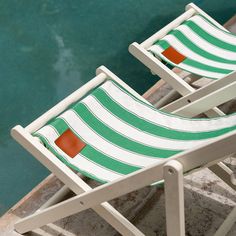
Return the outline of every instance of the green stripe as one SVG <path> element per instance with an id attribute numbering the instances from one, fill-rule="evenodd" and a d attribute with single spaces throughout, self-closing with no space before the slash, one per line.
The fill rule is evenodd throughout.
<path id="1" fill-rule="evenodd" d="M 54 128 L 59 134 L 60 135 L 65 132 L 68 128 L 68 126 L 64 121 L 63 123 L 60 119 L 56 118 L 53 122 L 50 123 L 50 126 Z"/>
<path id="2" fill-rule="evenodd" d="M 213 131 L 201 132 L 192 132 L 180 131 L 164 127 L 153 123 L 132 113 L 124 108 L 110 97 L 102 88 L 98 88 L 97 90 L 93 92 L 94 97 L 108 110 L 116 116 L 122 120 L 130 125 L 150 134 L 151 134 L 169 139 L 180 140 L 199 140 L 211 138 L 221 135 L 230 131 L 236 129 L 236 126 L 217 130 Z M 183 121 L 184 123 L 184 118 Z"/>
<path id="3" fill-rule="evenodd" d="M 186 58 L 182 63 L 199 69 L 204 70 L 211 72 L 226 74 L 228 74 L 232 72 L 232 70 L 217 68 L 219 67 L 215 67 L 204 64 L 195 60 L 189 59 L 191 58 Z M 162 47 L 164 50 L 171 46 L 168 42 L 163 39 L 164 40 L 160 40 L 158 43 L 154 43 Z M 172 34 L 175 36 L 177 36 L 174 33 Z M 186 46 L 189 48 L 188 45 L 184 45 Z M 182 43 L 184 44 L 184 42 Z"/>
<path id="4" fill-rule="evenodd" d="M 166 61 L 173 66 L 175 66 L 185 70 L 186 72 L 187 70 L 182 66 L 180 66 L 185 64 L 198 69 L 205 70 L 206 72 L 210 72 L 219 73 L 223 75 L 221 76 L 228 74 L 232 72 L 232 70 L 224 69 L 207 65 L 191 59 L 190 58 L 186 58 L 181 64 L 175 64 L 165 58 L 162 54 L 158 55 L 164 60 Z M 164 40 L 160 40 L 159 43 L 155 43 L 160 46 L 165 50 L 170 46 L 171 46 L 168 42 L 163 39 Z M 191 71 L 190 71 L 191 73 L 193 72 Z M 207 77 L 206 75 L 205 77 Z M 154 54 L 155 56 L 155 53 Z"/>
<path id="5" fill-rule="evenodd" d="M 82 140 L 86 143 L 86 146 L 82 149 L 80 153 L 85 157 L 90 160 L 106 168 L 118 173 L 123 174 L 128 174 L 140 169 L 140 167 L 134 166 L 114 159 L 99 151 L 94 148 L 84 140 L 83 139 L 76 130 L 72 129 L 72 127 L 67 124 L 63 119 L 59 118 L 58 118 L 50 125 L 52 126 L 56 129 L 60 136 L 63 132 L 64 132 L 69 128 Z"/>
<path id="6" fill-rule="evenodd" d="M 118 173 L 125 175 L 131 173 L 140 169 L 140 167 L 130 165 L 116 160 L 102 153 L 95 149 L 90 146 L 86 147 L 80 152 L 85 156 L 89 159 L 96 163 L 100 164 L 99 165 Z"/>
<path id="7" fill-rule="evenodd" d="M 236 46 L 224 41 L 220 40 L 220 39 L 213 36 L 208 33 L 194 22 L 190 20 L 189 20 L 185 22 L 184 21 L 184 25 L 186 25 L 198 35 L 207 41 L 216 46 L 223 49 L 228 50 L 232 52 L 236 52 Z"/>
<path id="8" fill-rule="evenodd" d="M 183 33 L 176 29 L 176 30 L 171 31 L 169 34 L 173 35 L 180 41 L 188 48 L 192 51 L 196 53 L 197 54 L 201 55 L 202 57 L 207 58 L 214 61 L 228 64 L 232 64 L 234 65 L 236 64 L 236 60 L 225 59 L 215 55 L 205 50 L 199 47 L 189 39 Z M 159 44 L 158 41 L 157 43 Z"/>
<path id="9" fill-rule="evenodd" d="M 144 155 L 152 157 L 165 158 L 169 157 L 178 153 L 183 150 L 171 150 L 156 148 L 139 143 L 136 142 L 118 133 L 111 129 L 102 122 L 95 117 L 84 104 L 79 103 L 73 108 L 76 112 L 79 117 L 92 129 L 98 134 L 110 142 L 122 148 L 138 154 Z"/>
<path id="10" fill-rule="evenodd" d="M 183 117 L 170 113 L 165 112 L 154 107 L 152 104 L 148 103 L 147 103 L 142 100 L 137 96 L 136 96 L 131 93 L 126 89 L 121 86 L 120 84 L 115 81 L 111 80 L 108 81 L 111 83 L 121 91 L 121 92 L 126 94 L 130 96 L 132 100 L 133 100 L 163 115 L 166 116 L 183 120 L 183 122 L 188 121 L 209 121 L 218 120 L 222 119 L 222 115 L 221 117 L 203 118 L 191 118 Z M 236 111 L 235 113 L 229 114 L 223 116 L 224 118 L 227 117 L 227 118 L 232 117 L 236 115 Z M 101 85 L 99 89 L 101 89 L 103 90 L 102 86 Z M 93 94 L 94 93 L 90 94 L 93 95 Z M 142 96 L 140 95 L 139 95 L 140 97 Z"/>
<path id="11" fill-rule="evenodd" d="M 155 43 L 155 44 L 160 46 L 164 49 L 162 50 L 166 50 L 169 46 L 170 48 L 170 44 L 166 41 L 164 40 L 160 40 Z"/>
<path id="12" fill-rule="evenodd" d="M 196 68 L 210 72 L 225 74 L 228 74 L 232 72 L 232 70 L 217 68 L 219 67 L 215 67 L 204 64 L 195 60 L 189 59 L 191 58 L 186 58 L 182 63 Z"/>
<path id="13" fill-rule="evenodd" d="M 199 14 L 197 15 L 199 16 L 212 25 L 217 28 L 219 28 L 217 29 L 221 31 L 226 34 L 227 34 L 236 38 L 236 34 L 232 32 L 226 30 L 228 29 L 225 29 L 225 30 L 221 28 L 209 19 L 203 15 Z"/>
<path id="14" fill-rule="evenodd" d="M 34 136 L 36 136 L 40 138 L 40 139 L 50 151 L 66 165 L 74 170 L 79 172 L 85 176 L 86 176 L 97 181 L 101 183 L 106 183 L 108 182 L 104 180 L 99 178 L 96 176 L 86 171 L 80 169 L 79 167 L 72 164 L 66 160 L 66 158 L 61 155 L 52 147 L 47 139 L 47 138 L 42 135 L 35 133 Z"/>

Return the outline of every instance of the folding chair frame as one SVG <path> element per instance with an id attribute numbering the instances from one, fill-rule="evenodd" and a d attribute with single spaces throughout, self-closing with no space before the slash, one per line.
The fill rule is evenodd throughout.
<path id="1" fill-rule="evenodd" d="M 167 230 L 168 235 L 173 235 L 180 236 L 184 235 L 184 213 L 183 180 L 183 172 L 207 165 L 212 162 L 216 162 L 221 158 L 236 151 L 236 147 L 232 144 L 236 141 L 236 132 L 227 134 L 210 144 L 202 146 L 196 149 L 186 152 L 164 161 L 162 164 L 154 165 L 150 167 L 129 175 L 121 179 L 94 189 L 93 191 L 80 177 L 58 159 L 47 149 L 42 145 L 38 139 L 31 134 L 43 126 L 52 118 L 58 115 L 62 112 L 71 104 L 77 101 L 87 94 L 91 89 L 95 88 L 108 79 L 114 80 L 130 92 L 144 101 L 149 103 L 106 68 L 103 66 L 97 69 L 97 76 L 85 85 L 70 95 L 30 124 L 25 128 L 18 125 L 12 129 L 12 136 L 34 156 L 46 167 L 62 181 L 65 185 L 54 197 L 47 202 L 37 211 L 33 214 L 21 220 L 15 224 L 15 228 L 19 233 L 24 233 L 67 216 L 81 211 L 91 207 L 103 218 L 119 232 L 124 235 L 144 235 L 132 224 L 109 204 L 105 201 L 125 194 L 132 191 L 140 188 L 164 178 L 165 182 Z M 68 189 L 73 191 L 77 196 L 63 202 L 57 203 Z M 199 156 L 206 155 L 203 160 L 199 160 Z M 219 105 L 217 100 L 212 106 Z M 188 105 L 185 109 L 192 109 Z M 171 194 L 174 189 L 176 195 Z M 218 147 L 223 147 L 220 151 Z"/>
<path id="2" fill-rule="evenodd" d="M 152 54 L 146 50 L 158 40 L 162 38 L 172 30 L 191 17 L 195 14 L 199 13 L 215 24 L 219 28 L 227 30 L 217 22 L 193 3 L 191 3 L 186 6 L 186 11 L 181 15 L 163 28 L 150 37 L 140 44 L 136 43 L 137 42 L 132 43 L 129 47 L 129 52 L 133 55 L 152 71 L 152 73 L 157 75 L 170 85 L 172 86 L 172 88 L 184 97 L 190 94 L 194 94 L 196 91 L 193 87 L 186 82 L 178 75 L 161 62 L 158 58 L 152 55 Z M 217 108 L 212 108 L 212 110 L 204 112 L 210 117 L 224 114 Z M 236 72 L 232 72 L 230 75 L 232 81 L 226 80 L 231 83 L 236 81 Z M 183 98 L 183 100 L 192 102 L 191 101 Z"/>
<path id="3" fill-rule="evenodd" d="M 159 109 L 171 113 L 176 114 L 187 117 L 193 117 L 201 113 L 207 113 L 208 117 L 214 117 L 215 113 L 208 110 L 233 99 L 236 97 L 235 91 L 236 91 L 236 73 L 232 73 L 219 80 L 214 81 L 192 93 L 178 99 L 177 100 Z M 225 115 L 220 109 L 218 115 Z"/>
<path id="4" fill-rule="evenodd" d="M 176 91 L 183 97 L 161 108 L 162 110 L 185 116 L 193 116 L 199 114 L 199 108 L 209 117 L 224 115 L 222 111 L 216 107 L 212 106 L 211 102 L 215 99 L 223 99 L 227 96 L 226 100 L 230 100 L 235 97 L 236 71 L 219 80 L 211 82 L 210 86 L 206 88 L 203 87 L 200 91 L 196 90 L 173 71 L 166 66 L 156 57 L 146 50 L 157 41 L 165 36 L 169 32 L 194 15 L 198 13 L 202 15 L 218 27 L 227 31 L 224 27 L 217 22 L 193 3 L 191 3 L 186 6 L 185 12 L 173 21 L 160 30 L 140 44 L 134 42 L 129 47 L 129 51 L 139 60 L 150 69 L 153 74 L 156 74 L 171 86 Z M 223 180 L 236 191 L 236 186 L 232 183 L 236 180 L 231 170 L 221 162 L 208 168 Z M 166 104 L 173 92 L 163 97 L 158 103 L 157 105 L 159 108 L 161 104 Z M 226 233 L 226 225 L 229 230 L 229 224 L 227 224 L 228 218 L 219 230 L 221 234 L 224 230 Z M 189 106 L 190 110 L 185 108 Z M 211 111 L 206 109 L 211 108 Z M 193 73 L 188 76 L 191 77 Z M 232 217 L 230 213 L 229 218 Z M 217 92 L 213 92 L 217 89 Z M 232 211 L 236 213 L 236 210 Z"/>

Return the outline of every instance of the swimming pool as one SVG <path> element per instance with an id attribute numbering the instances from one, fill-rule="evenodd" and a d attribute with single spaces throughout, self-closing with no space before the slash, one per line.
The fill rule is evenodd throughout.
<path id="1" fill-rule="evenodd" d="M 1 54 L 0 69 L 1 73 L 0 100 L 1 109 L 0 130 L 0 215 L 6 211 L 9 207 L 21 198 L 48 174 L 47 170 L 10 138 L 10 128 L 17 124 L 26 125 L 57 102 L 90 79 L 94 76 L 96 67 L 104 64 L 141 94 L 156 82 L 156 77 L 152 76 L 148 70 L 129 54 L 127 49 L 129 44 L 134 41 L 140 42 L 172 20 L 183 11 L 184 7 L 189 1 L 185 0 L 121 0 L 111 1 L 107 0 L 93 1 L 72 0 L 64 1 L 55 0 L 29 1 L 10 0 L 0 2 L 1 11 L 0 16 L 0 44 Z M 236 12 L 236 0 L 225 1 L 221 0 L 213 1 L 214 0 L 202 1 L 195 1 L 202 8 L 222 24 Z"/>

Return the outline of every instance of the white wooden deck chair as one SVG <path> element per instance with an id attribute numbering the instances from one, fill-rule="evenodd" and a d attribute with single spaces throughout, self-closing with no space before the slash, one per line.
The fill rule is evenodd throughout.
<path id="1" fill-rule="evenodd" d="M 236 35 L 228 31 L 198 7 L 192 3 L 186 5 L 186 11 L 181 15 L 166 26 L 140 44 L 136 43 L 132 43 L 129 47 L 129 51 L 155 74 L 166 82 L 176 91 L 183 96 L 181 102 L 173 103 L 164 107 L 165 111 L 171 112 L 182 107 L 183 104 L 187 104 L 195 101 L 199 97 L 194 95 L 195 89 L 166 65 L 179 68 L 190 73 L 189 77 L 196 79 L 202 77 L 211 79 L 213 83 L 214 80 L 222 81 L 218 84 L 222 89 L 232 83 L 236 82 Z M 219 109 L 215 108 L 205 113 L 209 116 L 214 116 L 223 114 Z M 168 95 L 156 105 L 167 103 Z M 188 95 L 193 94 L 193 96 Z"/>
<path id="2" fill-rule="evenodd" d="M 100 67 L 97 71 L 97 76 L 85 85 L 73 93 L 30 124 L 24 128 L 18 125 L 12 129 L 12 136 L 25 148 L 72 190 L 76 196 L 57 204 L 55 198 L 33 214 L 21 220 L 15 224 L 15 229 L 20 233 L 24 233 L 78 212 L 91 208 L 95 211 L 123 235 L 144 235 L 124 217 L 106 202 L 117 197 L 164 179 L 165 183 L 167 230 L 167 236 L 185 236 L 183 181 L 183 174 L 209 166 L 217 162 L 236 151 L 236 114 L 215 118 L 196 119 L 186 118 L 162 112 L 156 109 L 105 67 Z M 101 186 L 92 189 L 75 173 L 77 172 L 103 183 Z M 219 101 L 213 99 L 211 106 L 219 106 Z M 208 95 L 206 99 L 212 99 Z"/>
<path id="3" fill-rule="evenodd" d="M 228 93 L 223 91 L 236 84 L 236 35 L 228 31 L 198 7 L 192 3 L 186 5 L 186 11 L 173 21 L 140 44 L 136 43 L 132 43 L 129 47 L 129 51 L 155 74 L 169 84 L 174 90 L 166 96 L 159 100 L 155 106 L 166 112 L 177 113 L 186 116 L 189 112 L 183 107 L 188 105 L 192 108 L 190 112 L 198 113 L 198 108 L 202 109 L 204 105 L 208 108 L 210 100 L 201 99 L 205 90 L 204 95 L 216 93 L 213 99 L 222 99 L 217 95 L 220 90 L 222 96 L 227 96 L 229 100 L 235 97 L 235 92 Z M 169 67 L 177 67 L 184 71 L 189 72 L 190 81 L 194 82 L 200 78 L 208 78 L 212 80 L 211 84 L 204 90 L 196 91 L 196 89 L 184 80 Z M 222 162 L 210 168 L 215 174 L 224 179 L 231 179 L 229 172 L 232 175 L 230 171 Z M 205 110 L 205 114 L 209 117 L 225 114 L 215 106 L 210 110 Z M 169 103 L 171 97 L 176 91 L 184 97 Z M 228 182 L 234 190 L 236 186 L 229 183 L 235 182 L 235 178 Z M 183 108 L 186 112 L 180 112 Z"/>

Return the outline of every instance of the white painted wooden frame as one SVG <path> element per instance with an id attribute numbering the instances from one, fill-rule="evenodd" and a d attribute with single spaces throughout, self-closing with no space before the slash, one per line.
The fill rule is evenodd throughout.
<path id="1" fill-rule="evenodd" d="M 15 224 L 17 232 L 24 233 L 36 228 L 81 211 L 91 207 L 95 211 L 123 235 L 144 235 L 137 228 L 105 201 L 109 200 L 163 179 L 165 180 L 166 202 L 166 208 L 167 228 L 168 236 L 173 234 L 173 228 L 176 236 L 184 236 L 184 216 L 183 185 L 182 180 L 183 172 L 197 168 L 211 165 L 213 163 L 217 162 L 226 155 L 236 152 L 236 148 L 234 144 L 236 140 L 236 132 L 232 132 L 221 137 L 213 142 L 175 156 L 167 160 L 163 160 L 162 164 L 154 165 L 126 176 L 121 179 L 97 188 L 93 190 L 77 175 L 69 168 L 58 159 L 35 138 L 31 134 L 43 126 L 52 118 L 58 115 L 63 111 L 71 104 L 77 101 L 84 96 L 92 89 L 98 86 L 108 78 L 114 80 L 130 92 L 141 99 L 146 102 L 142 97 L 129 87 L 110 71 L 103 66 L 97 69 L 97 76 L 85 85 L 70 95 L 30 124 L 25 128 L 17 126 L 12 129 L 12 136 L 44 165 L 61 180 L 65 183 L 65 185 L 74 192 L 77 196 L 63 202 L 57 203 L 66 191 L 66 186 L 58 192 L 55 197 L 41 207 L 36 213 L 21 220 Z M 173 194 L 168 194 L 174 189 L 177 197 L 173 198 Z M 95 198 L 99 201 L 97 204 Z M 204 156 L 204 158 L 198 158 Z"/>
<path id="2" fill-rule="evenodd" d="M 236 218 L 236 205 L 234 208 L 223 223 L 222 224 L 215 234 L 214 236 L 226 236 L 229 231 L 233 226 L 235 222 Z"/>
<path id="3" fill-rule="evenodd" d="M 197 90 L 193 93 L 191 93 L 185 96 L 180 98 L 173 102 L 168 104 L 160 109 L 166 112 L 172 113 L 187 117 L 193 117 L 200 114 L 202 112 L 206 113 L 209 117 L 213 117 L 217 115 L 209 110 L 215 107 L 233 99 L 236 97 L 236 73 L 234 72 L 219 80 L 217 80 Z M 220 109 L 218 115 L 225 115 Z"/>
<path id="4" fill-rule="evenodd" d="M 210 21 L 219 27 L 225 30 L 227 30 L 217 22 L 193 3 L 191 3 L 186 6 L 186 11 L 181 15 L 163 28 L 150 37 L 140 44 L 136 42 L 132 43 L 129 47 L 129 52 L 133 55 L 146 66 L 155 74 L 156 74 L 167 83 L 172 86 L 172 88 L 184 97 L 195 92 L 195 89 L 178 75 L 161 62 L 160 60 L 149 52 L 146 50 L 158 40 L 162 38 L 172 30 L 178 26 L 186 20 L 190 18 L 195 14 L 199 13 L 206 17 Z M 217 108 L 213 108 L 209 111 L 204 112 L 210 116 L 215 116 L 222 115 L 222 112 Z M 228 80 L 228 83 L 235 82 L 236 80 L 236 72 L 232 72 L 231 81 Z"/>

